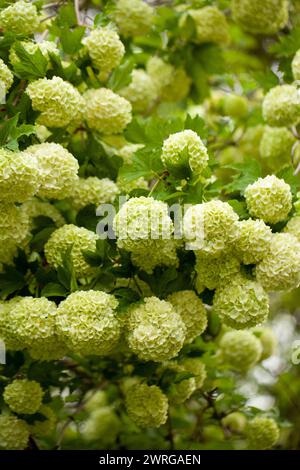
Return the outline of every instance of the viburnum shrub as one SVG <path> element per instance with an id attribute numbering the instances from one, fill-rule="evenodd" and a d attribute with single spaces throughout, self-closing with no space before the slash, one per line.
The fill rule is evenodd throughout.
<path id="1" fill-rule="evenodd" d="M 16 1 L 0 0 L 0 421 L 0 449 L 243 449 L 300 448 L 298 354 L 291 353 L 299 319 L 300 251 L 300 9 L 298 0 L 168 0 Z"/>

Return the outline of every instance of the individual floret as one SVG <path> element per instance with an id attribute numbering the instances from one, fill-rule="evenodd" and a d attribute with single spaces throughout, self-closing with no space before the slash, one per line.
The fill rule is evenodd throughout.
<path id="1" fill-rule="evenodd" d="M 252 184 L 247 186 L 244 193 L 248 210 L 251 216 L 262 219 L 265 223 L 275 224 L 286 219 L 292 208 L 292 195 L 290 186 L 282 179 L 277 178 L 275 175 L 269 175 L 264 178 L 260 178 Z"/>
<path id="2" fill-rule="evenodd" d="M 80 122 L 82 115 L 82 111 L 84 107 L 84 102 L 78 90 L 72 85 L 61 78 L 56 76 L 51 79 L 44 78 L 31 82 L 27 87 L 26 92 L 29 96 L 32 102 L 33 109 L 41 112 L 38 118 L 38 123 L 46 126 L 47 127 L 67 127 L 72 123 L 76 123 Z"/>
<path id="3" fill-rule="evenodd" d="M 125 48 L 118 35 L 112 28 L 106 27 L 101 27 L 91 31 L 90 35 L 82 41 L 86 47 L 95 67 L 100 70 L 101 74 L 104 77 L 119 65 L 125 53 Z"/>
<path id="4" fill-rule="evenodd" d="M 220 349 L 222 360 L 228 366 L 240 372 L 245 372 L 254 366 L 259 360 L 261 355 L 262 349 L 260 342 L 250 331 L 230 331 L 225 333 L 220 342 Z"/>
<path id="5" fill-rule="evenodd" d="M 125 36 L 136 36 L 143 35 L 147 34 L 150 30 L 153 22 L 154 14 L 154 9 L 143 0 L 118 0 L 116 6 L 114 13 L 114 19 L 118 27 L 121 34 Z"/>
<path id="6" fill-rule="evenodd" d="M 185 342 L 186 344 L 190 343 L 198 336 L 202 334 L 205 330 L 207 326 L 207 314 L 205 308 L 201 299 L 196 295 L 194 291 L 190 290 L 176 292 L 167 297 L 167 301 L 172 304 L 177 313 L 179 313 L 185 325 L 186 331 Z"/>
<path id="7" fill-rule="evenodd" d="M 208 202 L 191 206 L 185 213 L 183 223 L 183 231 L 186 242 L 186 249 L 198 250 L 204 254 L 216 255 L 226 251 L 230 248 L 230 243 L 235 237 L 238 216 L 228 203 L 217 200 L 213 200 Z"/>
<path id="8" fill-rule="evenodd" d="M 127 327 L 128 331 L 127 338 L 129 347 L 141 360 L 161 362 L 175 357 L 183 346 L 185 340 L 186 328 L 179 314 L 169 302 L 163 301 L 155 297 L 149 297 L 144 299 L 143 303 L 132 306 L 128 313 L 128 322 Z"/>
<path id="9" fill-rule="evenodd" d="M 20 414 L 34 414 L 40 408 L 43 396 L 43 390 L 38 382 L 25 379 L 17 379 L 5 387 L 3 394 L 4 401 L 10 408 L 13 412 Z"/>
<path id="10" fill-rule="evenodd" d="M 132 108 L 131 104 L 124 98 L 113 92 L 112 90 L 104 88 L 98 89 L 90 89 L 84 93 L 85 105 L 85 112 L 84 116 L 89 127 L 104 134 L 120 134 L 130 122 L 132 118 L 131 112 Z"/>
<path id="11" fill-rule="evenodd" d="M 2 91 L 1 87 L 5 88 L 3 89 L 5 95 L 9 90 L 12 84 L 14 79 L 13 74 L 1 58 L 0 59 L 0 90 Z M 3 97 L 1 96 L 0 96 L 1 99 Z"/>
<path id="12" fill-rule="evenodd" d="M 71 202 L 73 207 L 77 210 L 79 210 L 90 204 L 98 205 L 106 203 L 112 203 L 118 194 L 119 193 L 119 189 L 115 182 L 107 178 L 100 179 L 96 177 L 89 177 L 85 179 L 81 177 L 73 186 L 71 197 Z"/>
<path id="13" fill-rule="evenodd" d="M 185 130 L 171 135 L 165 140 L 163 144 L 161 158 L 165 166 L 171 170 L 190 168 L 193 173 L 201 174 L 208 164 L 208 152 L 200 137 L 193 130 Z"/>
<path id="14" fill-rule="evenodd" d="M 84 256 L 85 251 L 96 251 L 96 242 L 98 237 L 94 232 L 90 231 L 83 227 L 80 227 L 70 224 L 61 227 L 54 231 L 51 235 L 45 246 L 45 255 L 48 263 L 53 267 L 57 268 L 63 264 L 64 258 L 69 251 L 76 277 L 81 278 L 93 274 L 94 270 L 87 262 Z"/>
<path id="15" fill-rule="evenodd" d="M 155 102 L 157 98 L 157 89 L 155 84 L 152 78 L 142 69 L 137 69 L 132 71 L 132 80 L 130 84 L 126 87 L 120 90 L 119 94 L 125 98 L 131 103 L 133 111 L 139 113 L 147 113 L 151 109 Z"/>
<path id="16" fill-rule="evenodd" d="M 11 415 L 5 415 L 1 414 L 0 417 L 0 448 L 4 450 L 24 450 L 28 446 L 29 438 L 29 429 L 27 424 L 23 419 L 19 419 L 15 416 Z"/>
<path id="17" fill-rule="evenodd" d="M 168 406 L 168 400 L 160 388 L 154 385 L 150 386 L 146 384 L 138 384 L 129 388 L 126 393 L 125 403 L 128 414 L 134 423 L 143 428 L 152 427 L 159 427 L 167 422 Z"/>
<path id="18" fill-rule="evenodd" d="M 298 89 L 293 85 L 284 84 L 286 85 L 279 85 L 271 89 L 264 98 L 262 106 L 263 116 L 268 125 L 277 127 L 292 126 L 298 123 L 300 119 L 300 95 Z"/>
<path id="19" fill-rule="evenodd" d="M 10 5 L 6 8 L 0 11 L 0 27 L 3 31 L 8 32 L 18 33 L 24 35 L 30 35 L 37 31 L 39 24 L 39 19 L 38 12 L 36 6 L 32 2 L 20 0 Z"/>
<path id="20" fill-rule="evenodd" d="M 248 441 L 249 447 L 254 450 L 260 450 L 269 449 L 273 447 L 278 441 L 280 433 L 277 423 L 271 418 L 263 416 L 257 416 L 249 422 L 246 429 L 246 434 Z"/>
<path id="21" fill-rule="evenodd" d="M 266 126 L 261 140 L 259 149 L 261 157 L 270 169 L 279 170 L 285 165 L 289 164 L 291 161 L 291 154 L 292 148 L 296 140 L 291 131 L 284 127 L 272 127 Z"/>
<path id="22" fill-rule="evenodd" d="M 207 6 L 200 9 L 196 9 L 188 10 L 187 14 L 193 19 L 195 26 L 196 32 L 194 40 L 197 44 L 208 43 L 213 43 L 227 45 L 230 39 L 228 26 L 225 15 L 215 6 Z M 184 25 L 187 17 L 186 13 L 182 18 L 180 22 L 181 25 Z"/>
<path id="23" fill-rule="evenodd" d="M 271 35 L 277 32 L 287 24 L 288 20 L 288 0 L 232 0 L 231 5 L 234 20 L 241 25 L 242 28 L 246 31 L 254 34 Z"/>
<path id="24" fill-rule="evenodd" d="M 210 256 L 196 251 L 196 260 L 195 269 L 196 273 L 195 286 L 198 293 L 200 293 L 206 288 L 212 290 L 229 281 L 236 274 L 240 272 L 240 260 L 231 252 L 219 255 L 220 256 Z"/>
<path id="25" fill-rule="evenodd" d="M 34 157 L 37 161 L 39 173 L 40 189 L 39 187 L 38 195 L 43 198 L 56 199 L 63 199 L 70 196 L 78 180 L 78 173 L 79 165 L 77 159 L 66 149 L 59 144 L 53 143 L 40 143 L 42 144 L 33 145 L 27 148 L 26 152 Z"/>
<path id="26" fill-rule="evenodd" d="M 72 352 L 78 353 L 84 355 L 97 355 L 101 356 L 109 354 L 114 348 L 118 341 L 120 333 L 120 326 L 115 314 L 118 303 L 114 296 L 100 291 L 91 291 L 78 291 L 72 294 L 64 301 L 60 303 L 57 312 L 57 325 L 58 331 Z"/>
<path id="27" fill-rule="evenodd" d="M 286 233 L 277 233 L 273 235 L 270 247 L 264 258 L 256 267 L 256 275 L 257 279 L 265 289 L 269 291 L 286 290 L 294 289 L 300 285 L 300 243 L 292 234 Z"/>
<path id="28" fill-rule="evenodd" d="M 234 245 L 235 249 L 238 255 L 244 264 L 255 264 L 262 260 L 268 251 L 272 237 L 272 230 L 261 220 L 255 220 L 249 219 L 238 222 L 236 240 L 235 238 Z"/>
<path id="29" fill-rule="evenodd" d="M 251 281 L 239 274 L 232 278 L 230 282 L 225 283 L 216 290 L 213 301 L 213 309 L 222 319 L 226 325 L 230 326 L 237 329 L 242 329 L 257 325 L 265 321 L 269 312 L 269 301 L 268 296 L 259 282 Z"/>

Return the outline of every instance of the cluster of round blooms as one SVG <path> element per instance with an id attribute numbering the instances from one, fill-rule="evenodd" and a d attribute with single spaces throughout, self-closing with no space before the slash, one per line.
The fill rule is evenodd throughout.
<path id="1" fill-rule="evenodd" d="M 132 80 L 130 84 L 118 93 L 125 98 L 131 103 L 133 111 L 140 113 L 147 113 L 151 108 L 155 102 L 157 98 L 157 89 L 152 77 L 148 74 L 142 69 L 137 69 L 132 71 Z"/>
<path id="2" fill-rule="evenodd" d="M 233 412 L 225 416 L 222 420 L 222 425 L 229 429 L 231 432 L 239 434 L 243 433 L 244 430 L 247 424 L 247 419 L 245 415 L 239 412 Z"/>
<path id="3" fill-rule="evenodd" d="M 196 275 L 195 286 L 198 293 L 201 293 L 206 288 L 213 290 L 218 287 L 222 283 L 226 282 L 232 278 L 236 274 L 240 272 L 240 262 L 236 256 L 229 252 L 218 256 L 208 256 L 196 251 L 196 262 L 195 267 Z"/>
<path id="4" fill-rule="evenodd" d="M 5 341 L 5 346 L 7 350 L 15 350 L 22 349 L 23 345 L 19 341 L 15 334 L 11 331 L 10 324 L 10 313 L 14 306 L 18 304 L 22 297 L 17 296 L 8 301 L 0 301 L 0 338 Z"/>
<path id="5" fill-rule="evenodd" d="M 265 289 L 269 291 L 284 290 L 289 290 L 298 287 L 300 283 L 300 244 L 296 237 L 289 233 L 277 233 L 272 236 L 272 240 L 268 251 L 263 259 L 256 267 L 256 275 L 257 279 Z"/>
<path id="6" fill-rule="evenodd" d="M 70 254 L 75 274 L 77 278 L 88 276 L 93 273 L 93 269 L 86 261 L 84 257 L 84 251 L 95 251 L 98 237 L 95 233 L 84 228 L 69 224 L 61 227 L 54 231 L 51 235 L 45 246 L 45 255 L 48 263 L 55 268 L 62 265 L 64 257 L 68 251 L 71 250 Z"/>
<path id="7" fill-rule="evenodd" d="M 88 126 L 92 129 L 96 130 L 104 134 L 120 134 L 130 122 L 132 118 L 131 112 L 132 108 L 130 102 L 109 89 L 103 88 L 98 89 L 89 89 L 84 93 L 85 105 L 85 111 L 84 116 Z"/>
<path id="8" fill-rule="evenodd" d="M 266 160 L 267 165 L 271 168 L 275 170 L 279 169 L 290 162 L 291 158 L 291 151 L 294 144 L 296 140 L 291 131 L 284 127 L 272 127 L 266 126 L 261 140 L 259 149 L 262 159 Z"/>
<path id="9" fill-rule="evenodd" d="M 82 42 L 86 47 L 95 67 L 100 70 L 103 75 L 108 74 L 120 64 L 125 52 L 125 48 L 118 35 L 114 30 L 108 27 L 102 27 L 91 31 L 88 37 L 84 38 Z"/>
<path id="10" fill-rule="evenodd" d="M 262 260 L 268 251 L 272 237 L 272 232 L 269 226 L 268 226 L 261 220 L 255 220 L 249 219 L 247 220 L 239 221 L 237 225 L 237 230 L 235 242 L 235 248 L 238 255 L 244 264 L 255 264 Z"/>
<path id="11" fill-rule="evenodd" d="M 30 433 L 34 436 L 38 438 L 42 438 L 49 435 L 50 433 L 54 431 L 57 419 L 54 411 L 48 406 L 42 404 L 40 408 L 37 410 L 39 414 L 43 416 L 43 421 L 39 420 L 35 420 L 31 426 L 30 424 Z"/>
<path id="12" fill-rule="evenodd" d="M 13 412 L 20 414 L 33 414 L 37 412 L 41 405 L 43 396 L 43 390 L 38 382 L 25 379 L 17 379 L 5 387 L 3 394 L 3 398 L 5 402 L 10 408 Z"/>
<path id="13" fill-rule="evenodd" d="M 127 325 L 128 330 L 127 337 L 129 347 L 141 360 L 161 362 L 175 357 L 183 346 L 185 339 L 186 329 L 180 315 L 174 308 L 171 303 L 159 299 L 155 297 L 144 298 L 143 303 L 134 305 L 129 309 Z"/>
<path id="14" fill-rule="evenodd" d="M 19 33 L 23 35 L 30 35 L 34 33 L 38 28 L 39 24 L 39 18 L 37 10 L 35 5 L 31 2 L 20 0 L 4 9 L 0 10 L 0 28 L 4 31 Z"/>
<path id="15" fill-rule="evenodd" d="M 89 177 L 85 179 L 81 177 L 73 186 L 71 197 L 70 197 L 72 205 L 76 210 L 79 210 L 90 204 L 93 204 L 97 206 L 104 203 L 112 203 L 118 194 L 119 190 L 118 186 L 113 181 L 108 178 L 100 179 L 96 177 Z"/>
<path id="16" fill-rule="evenodd" d="M 176 311 L 181 317 L 186 328 L 185 343 L 190 343 L 198 336 L 202 334 L 205 330 L 207 326 L 207 314 L 205 308 L 201 299 L 196 295 L 194 291 L 190 290 L 176 292 L 167 297 L 167 301 L 171 303 Z"/>
<path id="17" fill-rule="evenodd" d="M 207 375 L 205 366 L 203 362 L 199 358 L 195 357 L 189 357 L 180 361 L 180 364 L 184 367 L 185 371 L 189 372 L 189 373 L 193 374 L 195 382 L 196 389 L 200 389 L 202 388 L 205 381 Z"/>
<path id="18" fill-rule="evenodd" d="M 292 61 L 292 68 L 293 76 L 295 80 L 300 80 L 300 48 L 296 53 Z"/>
<path id="19" fill-rule="evenodd" d="M 292 208 L 292 195 L 290 186 L 282 179 L 277 178 L 275 175 L 269 175 L 264 178 L 260 178 L 252 184 L 247 186 L 244 193 L 248 210 L 251 216 L 262 219 L 265 223 L 275 224 L 286 219 Z"/>
<path id="20" fill-rule="evenodd" d="M 21 207 L 22 212 L 24 212 L 29 219 L 31 225 L 34 229 L 35 227 L 34 219 L 41 216 L 46 217 L 52 220 L 57 227 L 63 226 L 65 222 L 64 218 L 58 209 L 53 205 L 47 202 L 39 200 L 38 198 L 33 198 L 26 201 Z"/>
<path id="21" fill-rule="evenodd" d="M 208 161 L 208 155 L 207 150 L 200 137 L 192 130 L 185 130 L 171 135 L 165 140 L 163 144 L 161 158 L 165 166 L 170 169 L 190 168 L 193 173 L 200 174 L 207 167 Z"/>
<path id="22" fill-rule="evenodd" d="M 258 338 L 261 344 L 262 348 L 262 353 L 260 359 L 260 360 L 264 360 L 270 357 L 275 353 L 277 345 L 277 339 L 272 329 L 271 328 L 263 327 L 258 327 L 253 330 L 253 332 Z"/>
<path id="23" fill-rule="evenodd" d="M 159 427 L 167 422 L 168 406 L 168 400 L 160 388 L 154 385 L 150 386 L 146 384 L 138 384 L 128 388 L 126 393 L 125 402 L 128 415 L 134 423 L 143 428 L 152 427 Z"/>
<path id="24" fill-rule="evenodd" d="M 119 418 L 111 407 L 107 406 L 103 406 L 98 409 L 92 411 L 88 418 L 83 424 L 80 430 L 83 438 L 86 442 L 90 442 L 97 441 L 98 445 L 100 444 L 102 448 L 106 448 L 110 446 L 115 442 L 120 429 L 121 424 Z"/>
<path id="25" fill-rule="evenodd" d="M 49 60 L 49 53 L 54 54 L 58 56 L 59 55 L 59 51 L 55 42 L 51 41 L 46 41 L 44 40 L 40 42 L 27 41 L 23 41 L 19 44 L 30 54 L 34 54 L 38 49 L 43 54 L 45 58 Z M 13 45 L 10 50 L 9 57 L 10 63 L 14 66 L 20 63 L 21 60 L 16 52 L 15 48 Z"/>
<path id="26" fill-rule="evenodd" d="M 3 86 L 4 84 L 4 92 L 6 93 L 10 88 L 13 82 L 13 75 L 12 73 L 1 58 L 0 59 L 0 86 Z"/>
<path id="27" fill-rule="evenodd" d="M 270 35 L 276 33 L 286 25 L 288 21 L 288 9 L 289 5 L 287 0 L 232 0 L 231 5 L 233 16 L 236 22 L 240 24 L 245 31 L 256 34 Z"/>
<path id="28" fill-rule="evenodd" d="M 154 14 L 154 9 L 143 0 L 118 0 L 114 14 L 114 19 L 119 29 L 121 34 L 125 36 L 137 36 L 147 34 L 151 28 L 153 22 Z"/>
<path id="29" fill-rule="evenodd" d="M 21 244 L 25 239 L 29 233 L 29 220 L 26 214 L 22 210 L 21 206 L 15 206 L 14 204 L 0 203 L 0 237 L 1 243 L 9 241 L 17 244 Z"/>
<path id="30" fill-rule="evenodd" d="M 297 212 L 288 222 L 284 228 L 284 232 L 289 233 L 295 236 L 298 240 L 300 243 L 300 216 Z"/>
<path id="31" fill-rule="evenodd" d="M 215 293 L 213 303 L 214 310 L 223 320 L 225 324 L 237 329 L 249 328 L 265 321 L 269 312 L 269 301 L 268 296 L 259 282 L 249 280 L 238 273 L 229 282 L 225 283 L 218 288 Z"/>
<path id="32" fill-rule="evenodd" d="M 183 68 L 176 68 L 172 65 L 163 61 L 163 60 L 158 57 L 152 57 L 147 63 L 146 68 L 149 75 L 152 79 L 157 91 L 159 98 L 163 101 L 170 101 L 177 102 L 183 100 L 188 94 L 190 89 L 191 81 Z"/>
<path id="33" fill-rule="evenodd" d="M 189 377 L 191 378 L 184 379 L 179 382 L 174 382 L 169 386 L 167 394 L 168 398 L 170 404 L 176 405 L 181 404 L 188 400 L 195 391 L 196 389 L 196 383 L 194 377 Z M 167 362 L 163 365 L 169 370 L 167 371 L 172 371 L 178 374 L 186 372 L 186 370 L 183 365 L 178 363 L 174 361 Z"/>
<path id="34" fill-rule="evenodd" d="M 23 450 L 27 447 L 29 439 L 29 428 L 27 424 L 23 419 L 19 419 L 15 416 L 11 415 L 0 415 L 0 448 L 4 450 Z"/>
<path id="35" fill-rule="evenodd" d="M 280 127 L 296 125 L 300 119 L 300 95 L 298 89 L 293 85 L 286 85 L 279 85 L 273 88 L 265 95 L 262 106 L 263 116 L 266 122 L 271 126 Z"/>
<path id="36" fill-rule="evenodd" d="M 197 44 L 206 43 L 228 44 L 229 40 L 230 40 L 228 26 L 225 15 L 215 6 L 207 6 L 200 9 L 188 10 L 187 14 L 192 18 L 195 24 L 196 32 L 194 40 Z M 186 15 L 184 15 L 180 22 L 183 26 L 186 19 Z"/>
<path id="37" fill-rule="evenodd" d="M 114 296 L 100 291 L 91 291 L 78 291 L 72 294 L 65 300 L 61 302 L 57 310 L 57 328 L 59 333 L 63 338 L 70 350 L 83 355 L 107 355 L 112 351 L 118 341 L 120 333 L 120 326 L 115 314 L 118 303 Z"/>
<path id="38" fill-rule="evenodd" d="M 213 200 L 208 202 L 192 206 L 185 212 L 183 223 L 183 231 L 186 242 L 186 248 L 200 251 L 205 254 L 216 255 L 226 250 L 235 235 L 238 216 L 228 203 L 217 200 Z"/>
<path id="39" fill-rule="evenodd" d="M 73 122 L 77 122 L 81 119 L 83 106 L 84 102 L 78 90 L 72 85 L 61 78 L 55 76 L 51 79 L 44 78 L 31 82 L 27 87 L 26 92 L 29 96 L 32 102 L 33 109 L 42 112 L 38 118 L 38 123 L 42 124 L 49 127 L 66 127 Z"/>
<path id="40" fill-rule="evenodd" d="M 238 95 L 231 93 L 225 95 L 222 100 L 222 110 L 224 114 L 233 118 L 239 118 L 243 117 L 248 114 L 248 110 L 249 104 L 247 99 L 243 96 Z"/>
<path id="41" fill-rule="evenodd" d="M 0 149 L 0 201 L 11 202 L 23 202 L 34 195 L 38 190 L 40 183 L 37 162 L 33 156 L 27 152 L 14 152 L 4 149 Z"/>
<path id="42" fill-rule="evenodd" d="M 79 167 L 78 162 L 74 156 L 66 149 L 59 144 L 53 143 L 42 143 L 27 147 L 26 152 L 37 160 L 40 185 L 38 196 L 44 198 L 63 199 L 67 197 L 72 193 L 74 185 L 77 183 L 78 179 L 78 175 L 77 175 Z"/>
<path id="43" fill-rule="evenodd" d="M 277 442 L 279 438 L 279 429 L 277 423 L 271 418 L 266 417 L 262 416 L 257 416 L 248 423 L 246 430 L 246 434 L 250 448 L 254 450 L 260 450 L 269 449 L 273 447 Z"/>
<path id="44" fill-rule="evenodd" d="M 140 246 L 137 250 L 131 252 L 131 260 L 133 264 L 141 269 L 147 273 L 152 274 L 154 268 L 158 266 L 178 267 L 179 261 L 177 254 L 177 250 L 181 245 L 181 241 L 172 238 L 168 240 L 148 240 L 143 243 L 143 246 Z"/>
<path id="45" fill-rule="evenodd" d="M 262 348 L 258 339 L 250 331 L 227 331 L 222 337 L 220 343 L 220 348 L 222 360 L 232 368 L 240 372 L 245 372 L 254 366 L 259 360 L 261 356 Z"/>

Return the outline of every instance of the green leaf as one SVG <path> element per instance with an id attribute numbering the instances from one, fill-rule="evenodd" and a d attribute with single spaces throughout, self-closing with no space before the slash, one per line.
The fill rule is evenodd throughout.
<path id="1" fill-rule="evenodd" d="M 278 42 L 269 46 L 268 52 L 272 53 L 277 57 L 293 57 L 300 48 L 300 26 L 291 29 L 289 34 L 283 34 L 279 36 Z"/>
<path id="2" fill-rule="evenodd" d="M 233 181 L 228 184 L 224 186 L 225 192 L 227 194 L 233 193 L 237 192 L 243 195 L 244 191 L 249 184 L 251 184 L 258 179 L 261 175 L 261 168 L 259 164 L 256 160 L 250 160 L 250 161 L 233 165 L 227 165 L 223 168 L 229 168 L 235 170 L 239 172 L 239 174 L 233 177 Z"/>
<path id="3" fill-rule="evenodd" d="M 259 85 L 264 91 L 265 92 L 267 92 L 272 88 L 279 84 L 279 80 L 276 74 L 271 70 L 268 70 L 264 71 L 256 71 L 252 73 L 253 78 L 254 78 Z"/>
<path id="4" fill-rule="evenodd" d="M 54 76 L 58 76 L 65 80 L 70 82 L 76 85 L 80 83 L 82 79 L 80 69 L 76 66 L 74 62 L 70 63 L 67 67 L 63 66 L 61 59 L 57 54 L 53 53 L 49 53 L 49 57 L 51 62 L 52 67 L 51 72 Z"/>
<path id="5" fill-rule="evenodd" d="M 152 178 L 156 176 L 164 170 L 160 157 L 161 150 L 156 149 L 147 147 L 136 152 L 133 157 L 131 164 L 124 165 L 119 172 L 120 177 L 125 179 L 127 182 L 133 181 L 141 177 L 148 179 Z"/>
<path id="6" fill-rule="evenodd" d="M 108 87 L 112 89 L 112 90 L 116 92 L 127 86 L 131 83 L 132 77 L 132 71 L 134 67 L 135 64 L 133 58 L 132 58 L 125 60 L 122 64 L 113 71 L 108 81 Z"/>
<path id="7" fill-rule="evenodd" d="M 198 114 L 194 117 L 192 117 L 188 114 L 185 121 L 184 128 L 192 130 L 198 134 L 202 139 L 207 139 L 208 135 L 208 131 L 206 127 L 205 121 Z"/>
<path id="8" fill-rule="evenodd" d="M 64 26 L 59 29 L 59 35 L 61 43 L 63 49 L 66 54 L 73 54 L 77 52 L 82 46 L 82 45 L 81 41 L 85 33 L 85 29 L 87 29 L 83 26 L 78 26 L 72 30 L 70 30 L 68 26 Z"/>
<path id="9" fill-rule="evenodd" d="M 41 292 L 41 296 L 48 297 L 66 297 L 68 293 L 67 289 L 63 286 L 60 284 L 51 282 L 44 287 Z"/>
<path id="10" fill-rule="evenodd" d="M 17 42 L 14 46 L 14 49 L 20 60 L 14 65 L 14 71 L 19 78 L 32 79 L 45 78 L 48 64 L 47 60 L 44 56 L 39 48 L 32 54 L 28 53 L 25 49 L 21 44 Z"/>
<path id="11" fill-rule="evenodd" d="M 283 179 L 286 183 L 290 185 L 293 196 L 296 197 L 298 190 L 299 192 L 300 186 L 300 175 L 294 175 L 294 170 L 292 166 L 289 166 L 282 169 L 278 172 L 276 174 L 277 177 Z"/>
<path id="12" fill-rule="evenodd" d="M 35 125 L 23 124 L 18 127 L 17 126 L 19 118 L 19 112 L 15 116 L 3 122 L 3 123 L 0 127 L 0 145 L 8 148 L 14 151 L 18 150 L 18 141 L 21 137 L 25 136 L 29 136 L 35 134 L 36 130 Z"/>
<path id="13" fill-rule="evenodd" d="M 236 199 L 232 199 L 227 201 L 238 215 L 241 220 L 246 219 L 250 218 L 245 201 L 240 201 Z"/>
<path id="14" fill-rule="evenodd" d="M 23 275 L 16 270 L 16 269 L 11 267 L 7 267 L 4 273 L 0 273 L 0 294 L 1 298 L 5 298 L 11 294 L 16 292 L 23 288 L 26 284 L 26 282 Z"/>

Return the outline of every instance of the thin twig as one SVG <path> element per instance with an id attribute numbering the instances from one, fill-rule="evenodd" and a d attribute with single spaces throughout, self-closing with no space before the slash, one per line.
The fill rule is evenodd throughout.
<path id="1" fill-rule="evenodd" d="M 82 26 L 82 24 L 80 12 L 80 0 L 74 0 L 74 5 L 75 11 L 77 22 L 79 26 Z"/>

